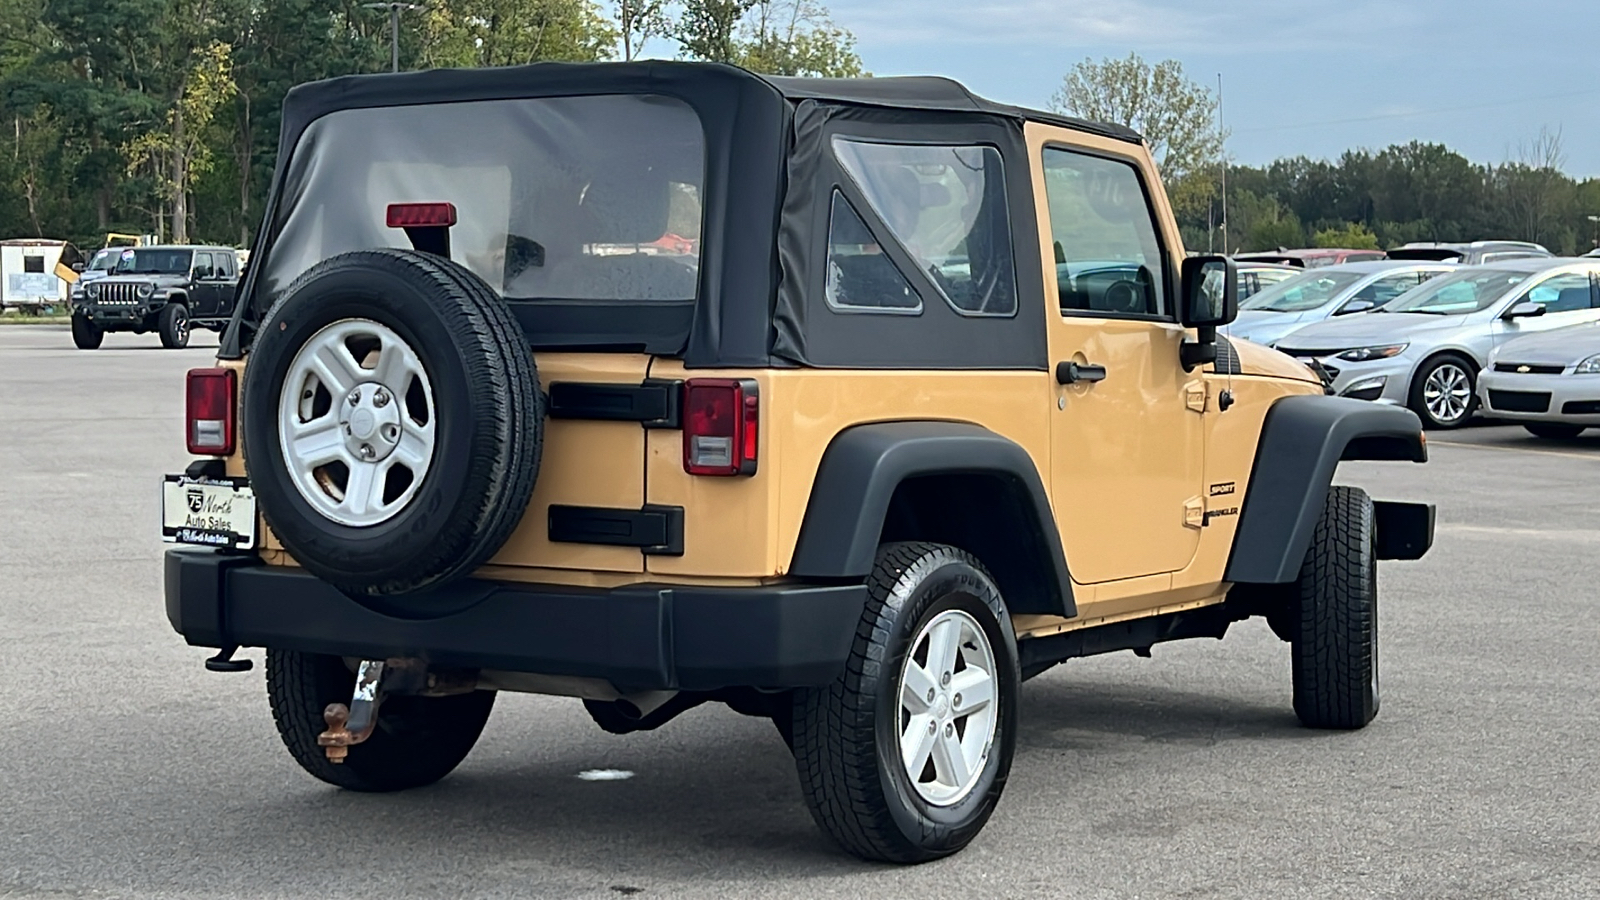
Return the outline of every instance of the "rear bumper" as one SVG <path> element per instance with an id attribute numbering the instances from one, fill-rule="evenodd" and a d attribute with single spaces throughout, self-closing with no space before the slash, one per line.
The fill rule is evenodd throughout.
<path id="1" fill-rule="evenodd" d="M 705 690 L 741 686 L 780 688 L 827 684 L 842 671 L 860 621 L 866 590 L 862 585 L 780 585 L 743 588 L 710 588 L 676 585 L 640 585 L 600 590 L 467 580 L 409 600 L 437 601 L 446 614 L 427 618 L 404 618 L 377 612 L 302 570 L 262 565 L 257 558 L 188 548 L 168 550 L 165 561 L 165 598 L 169 622 L 192 646 L 259 646 L 364 658 L 421 657 L 439 665 L 604 679 L 626 690 Z"/>

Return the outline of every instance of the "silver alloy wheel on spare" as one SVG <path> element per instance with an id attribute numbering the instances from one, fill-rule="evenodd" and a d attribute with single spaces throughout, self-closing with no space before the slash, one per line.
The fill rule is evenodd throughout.
<path id="1" fill-rule="evenodd" d="M 1446 362 L 1433 369 L 1424 383 L 1423 398 L 1431 416 L 1440 423 L 1452 423 L 1465 416 L 1472 398 L 1472 389 L 1470 376 L 1462 367 L 1454 363 Z"/>
<path id="2" fill-rule="evenodd" d="M 369 527 L 385 523 L 404 509 L 426 477 L 434 456 L 437 421 L 431 382 L 415 351 L 391 328 L 367 319 L 341 319 L 321 329 L 298 350 L 289 366 L 282 388 L 278 415 L 280 445 L 291 479 L 302 497 L 325 518 L 349 527 Z"/>
<path id="3" fill-rule="evenodd" d="M 986 632 L 970 614 L 956 608 L 941 612 L 925 624 L 912 643 L 900 676 L 898 727 L 901 761 L 913 786 L 922 799 L 935 806 L 949 806 L 960 802 L 977 784 L 993 746 L 998 720 L 996 713 L 996 660 Z"/>

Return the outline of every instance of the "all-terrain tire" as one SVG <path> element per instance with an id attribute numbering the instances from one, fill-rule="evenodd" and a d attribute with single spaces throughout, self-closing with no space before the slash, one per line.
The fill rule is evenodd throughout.
<path id="1" fill-rule="evenodd" d="M 541 456 L 544 404 L 527 338 L 503 301 L 475 274 L 448 259 L 409 250 L 381 249 L 341 254 L 316 265 L 291 284 L 263 321 L 243 380 L 243 444 L 252 485 L 266 521 L 300 565 L 352 596 L 373 598 L 407 594 L 466 575 L 487 561 L 511 535 L 528 507 Z M 332 520 L 307 503 L 289 476 L 279 436 L 279 396 L 296 352 L 325 326 L 352 319 L 374 321 L 396 332 L 417 355 L 432 381 L 438 437 L 431 466 L 408 505 L 382 524 L 355 527 Z"/>
<path id="2" fill-rule="evenodd" d="M 97 349 L 101 346 L 105 332 L 102 328 L 80 313 L 74 312 L 71 316 L 71 331 L 73 340 L 76 347 L 81 350 L 90 350 Z"/>
<path id="3" fill-rule="evenodd" d="M 1008 775 L 1015 744 L 1019 674 L 1015 637 L 1001 594 L 977 560 L 960 549 L 932 543 L 892 543 L 881 546 L 868 585 L 867 602 L 845 670 L 830 686 L 796 690 L 792 723 L 793 747 L 805 801 L 816 823 L 846 851 L 864 859 L 906 863 L 930 861 L 960 851 L 978 834 L 997 805 Z M 915 789 L 899 754 L 900 674 L 919 630 L 936 616 L 954 608 L 978 621 L 995 656 L 994 699 L 998 714 L 992 747 L 982 759 L 981 774 L 967 794 L 949 806 L 930 805 Z"/>
<path id="4" fill-rule="evenodd" d="M 1527 431 L 1534 436 L 1544 439 L 1562 440 L 1575 438 L 1581 435 L 1586 426 L 1574 425 L 1559 423 L 1532 423 L 1524 426 Z"/>
<path id="5" fill-rule="evenodd" d="M 481 691 L 445 697 L 391 696 L 382 701 L 375 730 L 367 741 L 350 747 L 344 763 L 331 763 L 316 739 L 327 727 L 322 713 L 330 703 L 350 703 L 356 677 L 340 657 L 269 648 L 266 657 L 266 677 L 269 699 L 279 734 L 294 760 L 313 777 L 344 789 L 363 792 L 388 792 L 430 785 L 452 772 L 472 749 L 491 713 L 495 692 Z"/>
<path id="6" fill-rule="evenodd" d="M 179 303 L 169 303 L 163 307 L 158 316 L 158 330 L 162 346 L 168 349 L 182 349 L 188 345 L 191 331 L 186 305 Z"/>
<path id="7" fill-rule="evenodd" d="M 1293 602 L 1297 605 L 1291 644 L 1293 667 L 1293 705 L 1298 718 L 1308 727 L 1330 729 L 1358 729 L 1368 724 L 1378 712 L 1377 595 L 1374 508 L 1368 494 L 1357 488 L 1338 486 L 1331 488 L 1295 588 Z"/>

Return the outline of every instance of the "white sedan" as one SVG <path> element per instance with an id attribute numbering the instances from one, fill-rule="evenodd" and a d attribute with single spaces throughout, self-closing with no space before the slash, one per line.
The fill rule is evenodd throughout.
<path id="1" fill-rule="evenodd" d="M 1546 438 L 1573 438 L 1589 427 L 1600 427 L 1600 322 L 1511 339 L 1494 350 L 1478 380 L 1479 396 L 1484 414 L 1522 422 L 1533 435 Z"/>

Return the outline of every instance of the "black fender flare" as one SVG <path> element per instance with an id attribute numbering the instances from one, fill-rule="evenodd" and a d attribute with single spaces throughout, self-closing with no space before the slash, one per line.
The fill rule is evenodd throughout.
<path id="1" fill-rule="evenodd" d="M 982 475 L 995 477 L 1022 503 L 1021 525 L 1042 568 L 1043 607 L 1050 613 L 1070 617 L 1077 615 L 1070 576 L 1047 491 L 1032 458 L 1018 443 L 976 424 L 936 421 L 902 421 L 856 425 L 840 431 L 829 444 L 818 467 L 789 571 L 799 578 L 856 579 L 870 575 L 891 502 L 898 487 L 909 478 L 938 475 Z"/>
<path id="2" fill-rule="evenodd" d="M 1282 397 L 1268 410 L 1260 434 L 1254 462 L 1224 580 L 1236 584 L 1281 584 L 1293 582 L 1298 576 L 1340 460 L 1388 460 L 1426 462 L 1428 453 L 1419 418 L 1403 407 L 1317 394 Z"/>

